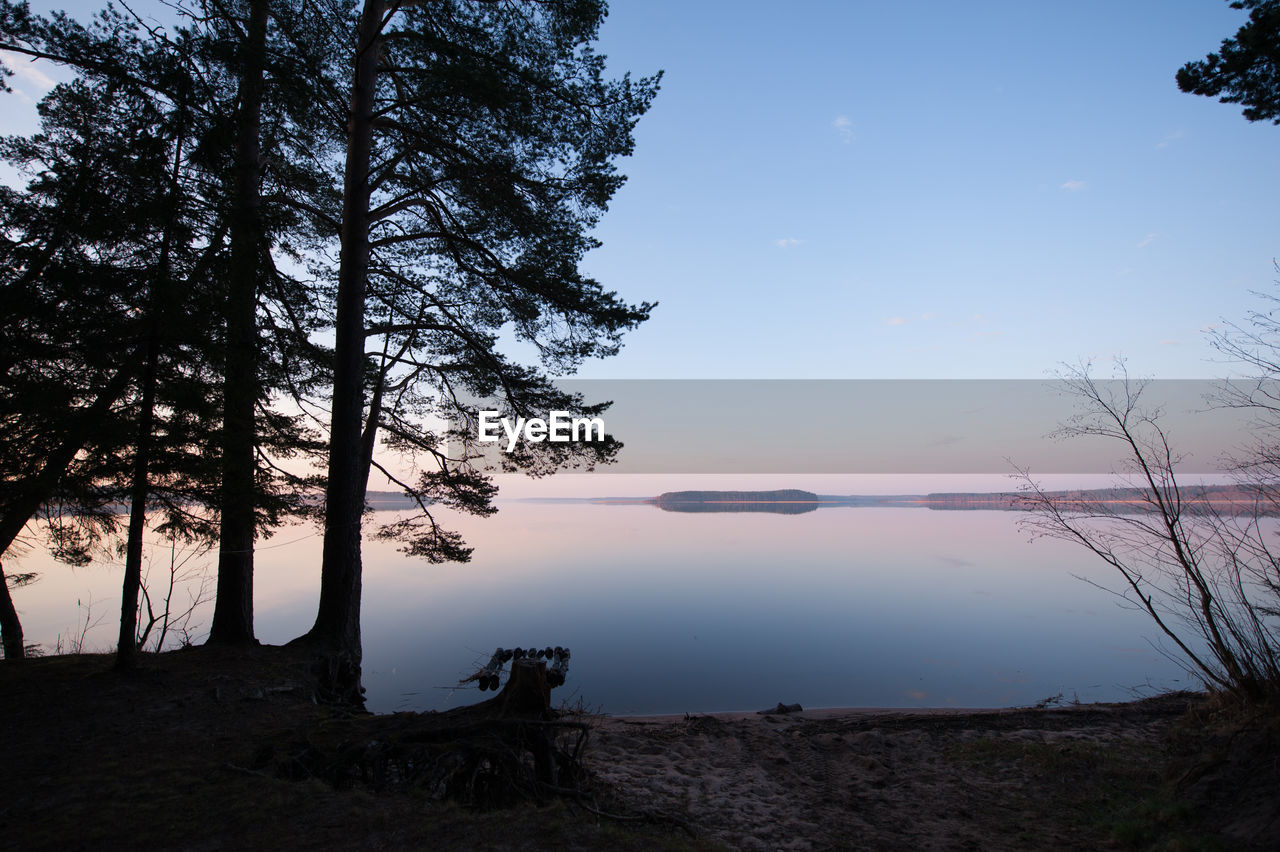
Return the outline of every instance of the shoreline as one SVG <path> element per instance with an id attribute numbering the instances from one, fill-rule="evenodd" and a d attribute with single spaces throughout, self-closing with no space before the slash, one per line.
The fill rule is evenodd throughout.
<path id="1" fill-rule="evenodd" d="M 145 656 L 137 672 L 114 672 L 110 655 L 47 657 L 0 665 L 0 723 L 6 731 L 6 772 L 0 774 L 0 827 L 14 848 L 110 847 L 124 842 L 156 848 L 622 849 L 1029 848 L 1087 849 L 1214 837 L 1234 849 L 1262 849 L 1280 830 L 1280 806 L 1270 794 L 1280 782 L 1275 725 L 1229 722 L 1200 694 L 1174 693 L 1126 702 L 1010 708 L 827 707 L 782 714 L 751 711 L 621 716 L 569 715 L 566 730 L 584 732 L 582 791 L 577 797 L 517 801 L 497 811 L 464 808 L 428 785 L 386 789 L 359 772 L 337 785 L 305 768 L 319 758 L 358 762 L 368 748 L 417 748 L 432 727 L 429 714 L 362 714 L 316 703 L 307 655 L 289 647 L 203 648 Z"/>
<path id="2" fill-rule="evenodd" d="M 858 717 L 886 716 L 995 714 L 1005 712 L 1017 712 L 1036 708 L 1032 705 L 1019 707 L 851 707 L 836 707 L 806 708 L 796 711 L 780 712 L 757 710 L 722 710 L 702 712 L 647 714 L 601 714 L 600 718 L 606 721 L 661 724 L 680 722 L 693 718 L 709 718 L 721 721 L 739 721 L 758 718 L 789 719 L 817 721 Z M 1104 706 L 1125 702 L 1096 702 L 1091 704 L 1054 705 L 1055 709 L 1059 707 L 1081 707 Z"/>

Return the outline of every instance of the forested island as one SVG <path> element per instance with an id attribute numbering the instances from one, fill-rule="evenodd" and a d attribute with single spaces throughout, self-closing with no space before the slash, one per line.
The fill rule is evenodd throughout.
<path id="1" fill-rule="evenodd" d="M 1047 499 L 1064 510 L 1073 511 L 1105 509 L 1116 512 L 1141 512 L 1153 508 L 1151 492 L 1137 487 L 1042 492 L 1039 497 L 1028 491 L 994 492 L 946 492 L 917 495 L 822 495 L 799 489 L 751 491 L 703 491 L 697 490 L 666 492 L 652 498 L 637 500 L 593 498 L 591 502 L 644 502 L 670 512 L 767 512 L 781 514 L 800 514 L 826 507 L 876 507 L 925 508 L 937 510 L 976 510 L 1033 511 Z M 1242 485 L 1185 486 L 1178 497 L 1189 512 L 1217 512 L 1227 514 L 1275 515 L 1280 513 L 1262 490 Z"/>
<path id="2" fill-rule="evenodd" d="M 666 511 L 685 512 L 768 512 L 784 514 L 798 514 L 817 510 L 821 499 L 811 492 L 795 489 L 781 489 L 768 491 L 690 491 L 666 492 L 648 501 Z"/>

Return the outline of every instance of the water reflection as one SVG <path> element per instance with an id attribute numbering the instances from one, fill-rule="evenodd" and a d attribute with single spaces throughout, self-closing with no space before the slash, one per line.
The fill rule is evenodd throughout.
<path id="1" fill-rule="evenodd" d="M 862 508 L 797 515 L 659 512 L 646 505 L 508 504 L 496 518 L 467 525 L 478 548 L 471 566 L 425 568 L 378 560 L 366 583 L 367 606 L 366 637 L 369 699 L 380 708 L 455 706 L 476 696 L 443 688 L 469 672 L 496 646 L 563 644 L 575 651 L 569 682 L 557 694 L 614 713 L 690 712 L 756 708 L 796 701 L 808 706 L 994 706 L 1032 703 L 1059 692 L 1085 700 L 1125 699 L 1144 685 L 1181 686 L 1182 671 L 1147 643 L 1155 634 L 1142 614 L 1118 607 L 1112 598 L 1070 575 L 1110 580 L 1079 552 L 1057 541 L 1029 545 L 1011 513 Z"/>
<path id="2" fill-rule="evenodd" d="M 1002 706 L 1028 704 L 1059 693 L 1085 701 L 1127 699 L 1136 688 L 1190 686 L 1179 668 L 1149 644 L 1157 638 L 1147 618 L 1071 574 L 1110 583 L 1110 575 L 1061 541 L 1027 542 L 1012 512 L 941 512 L 918 508 L 844 508 L 799 514 L 663 512 L 645 504 L 537 503 L 507 502 L 493 519 L 460 518 L 455 525 L 476 548 L 471 564 L 432 566 L 407 560 L 389 542 L 366 542 L 364 590 L 365 676 L 371 710 L 442 709 L 479 700 L 478 690 L 453 688 L 497 647 L 564 645 L 574 651 L 568 682 L 552 696 L 618 714 L 753 709 L 796 701 L 806 706 Z M 282 531 L 257 557 L 257 633 L 263 642 L 284 642 L 309 628 L 318 596 L 319 539 L 306 527 Z M 118 609 L 119 571 L 46 566 L 42 581 L 18 594 L 29 641 L 47 643 L 76 621 L 75 600 L 92 594 L 104 614 Z M 110 629 L 88 645 L 109 646 Z"/>

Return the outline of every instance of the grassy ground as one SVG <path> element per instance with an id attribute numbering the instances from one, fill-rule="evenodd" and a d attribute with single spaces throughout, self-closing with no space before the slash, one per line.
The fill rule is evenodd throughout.
<path id="1" fill-rule="evenodd" d="M 985 737 L 957 744 L 947 751 L 948 759 L 970 768 L 975 775 L 994 782 L 1013 781 L 1012 787 L 1002 798 L 1000 808 L 994 808 L 985 816 L 1003 832 L 1029 843 L 1037 838 L 1025 821 L 1016 817 L 1050 795 L 1055 818 L 1075 830 L 1079 836 L 1127 847 L 1142 847 L 1157 842 L 1195 849 L 1209 840 L 1194 828 L 1190 806 L 1178 803 L 1164 784 L 1165 753 L 1159 742 L 1098 743 L 1085 741 L 1060 744 L 1014 742 Z"/>
<path id="2" fill-rule="evenodd" d="M 112 671 L 110 658 L 93 655 L 40 658 L 0 666 L 0 847 L 53 849 L 117 847 L 203 849 L 279 848 L 288 849 L 375 848 L 500 849 L 581 848 L 702 848 L 676 827 L 603 820 L 574 804 L 522 805 L 510 812 L 485 813 L 402 794 L 379 796 L 358 787 L 339 791 L 315 779 L 293 781 L 251 767 L 264 743 L 286 742 L 352 719 L 348 713 L 312 703 L 306 656 L 273 647 L 241 651 L 199 648 L 146 658 L 140 671 L 123 675 Z"/>

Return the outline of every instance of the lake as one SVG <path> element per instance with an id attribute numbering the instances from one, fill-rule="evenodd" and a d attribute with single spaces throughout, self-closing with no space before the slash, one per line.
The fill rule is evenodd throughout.
<path id="1" fill-rule="evenodd" d="M 1157 632 L 1148 617 L 1072 574 L 1114 586 L 1110 570 L 1066 542 L 1028 540 L 1015 512 L 829 507 L 802 514 L 667 512 L 648 505 L 502 501 L 496 517 L 455 522 L 476 551 L 470 564 L 434 566 L 407 560 L 387 542 L 366 542 L 363 620 L 367 698 L 372 711 L 443 709 L 480 700 L 478 689 L 455 687 L 498 647 L 565 645 L 573 652 L 568 681 L 552 698 L 618 715 L 762 709 L 780 702 L 815 707 L 992 707 L 1030 704 L 1060 694 L 1068 701 L 1123 700 L 1164 688 L 1194 688 L 1198 684 L 1155 647 Z M 41 581 L 14 593 L 28 640 L 52 649 L 59 635 L 71 639 L 88 603 L 99 625 L 87 634 L 86 651 L 112 647 L 119 607 L 119 566 L 71 569 L 34 555 L 6 563 L 6 571 L 41 569 Z M 282 643 L 310 627 L 318 595 L 320 539 L 312 527 L 286 527 L 257 556 L 256 634 L 264 643 Z M 197 616 L 199 641 L 209 623 L 207 609 Z M 157 546 L 152 559 L 168 558 Z"/>

